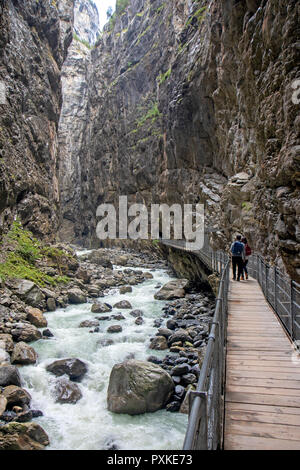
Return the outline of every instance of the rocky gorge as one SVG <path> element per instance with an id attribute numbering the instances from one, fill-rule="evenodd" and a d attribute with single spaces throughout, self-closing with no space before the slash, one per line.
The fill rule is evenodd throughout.
<path id="1" fill-rule="evenodd" d="M 299 80 L 297 27 L 299 20 L 299 3 L 295 0 L 119 0 L 103 31 L 99 31 L 99 15 L 93 0 L 4 0 L 0 2 L 0 85 L 5 84 L 6 102 L 0 105 L 0 450 L 26 450 L 90 448 L 96 449 L 181 448 L 188 413 L 189 391 L 194 389 L 200 372 L 214 309 L 218 278 L 209 279 L 211 272 L 190 254 L 182 255 L 153 241 L 117 240 L 100 242 L 96 235 L 97 206 L 105 202 L 117 206 L 120 195 L 127 195 L 129 204 L 204 204 L 209 243 L 212 248 L 227 250 L 234 234 L 244 233 L 254 251 L 298 283 L 300 278 L 299 237 L 299 103 L 294 94 Z"/>
<path id="2" fill-rule="evenodd" d="M 58 282 L 49 287 L 36 273 L 36 281 L 9 279 L 2 282 L 0 308 L 0 450 L 40 450 L 49 445 L 53 448 L 60 448 L 57 441 L 67 409 L 56 407 L 67 406 L 78 407 L 78 424 L 84 427 L 85 415 L 79 406 L 85 407 L 90 389 L 103 401 L 103 393 L 107 393 L 107 408 L 101 401 L 101 410 L 88 423 L 88 429 L 93 430 L 99 419 L 110 420 L 109 412 L 131 416 L 147 414 L 163 410 L 174 413 L 175 435 L 170 436 L 172 445 L 179 446 L 186 427 L 176 431 L 176 427 L 186 416 L 189 390 L 193 390 L 199 376 L 211 319 L 214 311 L 214 297 L 212 293 L 200 294 L 187 279 L 173 279 L 166 283 L 158 282 L 166 277 L 167 264 L 155 250 L 142 253 L 117 249 L 99 249 L 75 253 L 68 245 L 56 247 L 56 266 L 50 266 L 49 247 L 40 246 L 32 234 L 18 226 L 6 240 L 16 251 L 24 239 L 38 245 L 45 255 L 34 262 L 40 276 L 46 271 L 48 284 L 51 277 Z M 120 435 L 109 425 L 112 434 L 96 444 L 102 448 L 121 448 L 125 445 L 143 446 L 135 441 L 121 440 L 129 424 L 133 428 L 137 425 L 128 418 L 119 431 Z M 64 449 L 75 448 L 71 436 L 60 439 Z M 107 367 L 97 378 L 97 372 L 106 361 L 114 367 Z M 68 423 L 67 435 L 73 436 Z M 171 445 L 163 439 L 163 445 Z M 56 424 L 53 430 L 53 419 Z"/>

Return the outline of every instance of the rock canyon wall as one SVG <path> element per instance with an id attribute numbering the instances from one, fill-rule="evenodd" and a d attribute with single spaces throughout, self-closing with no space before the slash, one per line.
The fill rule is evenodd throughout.
<path id="1" fill-rule="evenodd" d="M 211 244 L 217 248 L 226 248 L 236 231 L 246 234 L 254 250 L 287 271 L 296 280 L 300 275 L 299 244 L 299 106 L 292 100 L 293 84 L 297 78 L 299 2 L 295 0 L 224 0 L 133 0 L 122 2 L 94 46 L 97 29 L 97 16 L 91 1 L 75 1 L 75 35 L 62 71 L 64 103 L 60 114 L 61 97 L 59 81 L 63 59 L 70 41 L 70 33 L 61 27 L 62 12 L 47 2 L 26 2 L 26 8 L 20 9 L 19 1 L 11 1 L 2 6 L 0 42 L 1 55 L 0 80 L 11 73 L 14 87 L 26 87 L 21 66 L 21 54 L 27 58 L 22 64 L 23 69 L 38 57 L 42 62 L 35 64 L 33 79 L 27 81 L 34 91 L 28 94 L 30 101 L 37 102 L 26 126 L 22 117 L 29 105 L 22 93 L 17 103 L 12 103 L 6 117 L 1 115 L 1 152 L 8 156 L 8 168 L 14 175 L 14 165 L 18 166 L 15 180 L 8 172 L 1 179 L 1 218 L 18 212 L 25 224 L 32 213 L 29 225 L 44 235 L 52 230 L 60 217 L 60 238 L 67 241 L 95 245 L 96 209 L 99 203 L 118 202 L 119 195 L 128 195 L 129 202 L 158 203 L 205 203 L 208 226 L 212 227 Z M 15 36 L 19 28 L 6 28 L 11 21 L 20 21 L 20 29 L 27 39 L 22 47 Z M 45 75 L 50 76 L 50 94 L 37 92 Z M 9 113 L 23 133 L 21 141 L 9 120 Z M 49 210 L 46 225 L 36 215 L 36 205 L 43 214 Z M 38 23 L 34 32 L 28 14 Z M 11 48 L 15 40 L 19 48 L 13 55 Z M 40 107 L 47 98 L 42 117 Z M 36 49 L 29 50 L 30 38 Z M 59 133 L 57 138 L 57 123 L 60 116 Z M 26 142 L 18 151 L 18 142 Z M 42 25 L 49 23 L 45 33 Z M 49 46 L 50 56 L 44 53 Z"/>

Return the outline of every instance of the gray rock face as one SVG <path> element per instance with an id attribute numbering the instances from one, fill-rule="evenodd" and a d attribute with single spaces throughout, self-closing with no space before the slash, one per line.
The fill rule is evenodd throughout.
<path id="1" fill-rule="evenodd" d="M 78 359 L 61 359 L 63 360 L 58 360 L 47 366 L 46 369 L 47 371 L 52 373 L 57 376 L 61 376 L 65 374 L 69 376 L 70 380 L 79 381 L 81 380 L 88 370 L 86 364 L 82 361 Z"/>
<path id="2" fill-rule="evenodd" d="M 40 288 L 31 281 L 25 280 L 20 280 L 17 286 L 17 295 L 29 305 L 33 307 L 39 307 L 45 298 L 45 297 Z"/>
<path id="3" fill-rule="evenodd" d="M 131 309 L 132 307 L 132 306 L 129 301 L 125 300 L 121 300 L 123 301 L 117 302 L 114 306 L 114 308 L 123 309 Z"/>
<path id="4" fill-rule="evenodd" d="M 133 415 L 156 411 L 164 407 L 173 392 L 174 386 L 173 382 L 170 376 L 167 372 L 157 365 L 152 363 L 133 360 L 127 362 L 115 365 L 111 372 L 107 396 L 108 409 L 113 412 Z"/>
<path id="5" fill-rule="evenodd" d="M 10 386 L 5 387 L 3 391 L 3 395 L 4 395 L 7 401 L 7 403 L 10 407 L 15 406 L 29 405 L 31 401 L 31 397 L 29 393 L 25 390 L 20 387 L 13 385 L 8 385 Z"/>
<path id="6" fill-rule="evenodd" d="M 36 2 L 36 0 L 29 0 L 25 2 L 1 2 L 0 11 L 0 57 L 1 67 L 0 78 L 7 86 L 9 105 L 1 105 L 0 122 L 1 133 L 0 140 L 1 163 L 0 190 L 0 200 L 1 226 L 10 224 L 16 214 L 27 227 L 37 235 L 51 238 L 56 231 L 58 222 L 57 211 L 58 196 L 57 179 L 57 129 L 62 99 L 60 77 L 62 64 L 72 37 L 73 4 L 71 0 L 57 1 L 55 7 L 49 2 Z"/>

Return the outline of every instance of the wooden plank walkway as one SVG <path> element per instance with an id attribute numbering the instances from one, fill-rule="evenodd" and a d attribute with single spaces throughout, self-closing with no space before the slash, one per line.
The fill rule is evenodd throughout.
<path id="1" fill-rule="evenodd" d="M 266 301 L 259 285 L 256 280 L 250 278 L 247 282 L 230 281 L 226 370 L 225 416 L 225 429 L 224 446 L 225 450 L 289 450 L 300 449 L 300 358 L 296 354 L 289 340 L 276 316 Z"/>

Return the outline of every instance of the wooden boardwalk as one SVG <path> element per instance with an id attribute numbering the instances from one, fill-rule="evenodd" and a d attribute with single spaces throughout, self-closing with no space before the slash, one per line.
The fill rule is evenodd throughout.
<path id="1" fill-rule="evenodd" d="M 225 418 L 225 431 L 224 446 L 225 450 L 279 450 L 283 449 L 290 450 L 296 449 L 300 450 L 300 358 L 295 352 L 279 321 L 266 301 L 259 285 L 253 278 L 239 283 L 232 280 L 230 284 L 229 301 L 226 373 Z"/>

